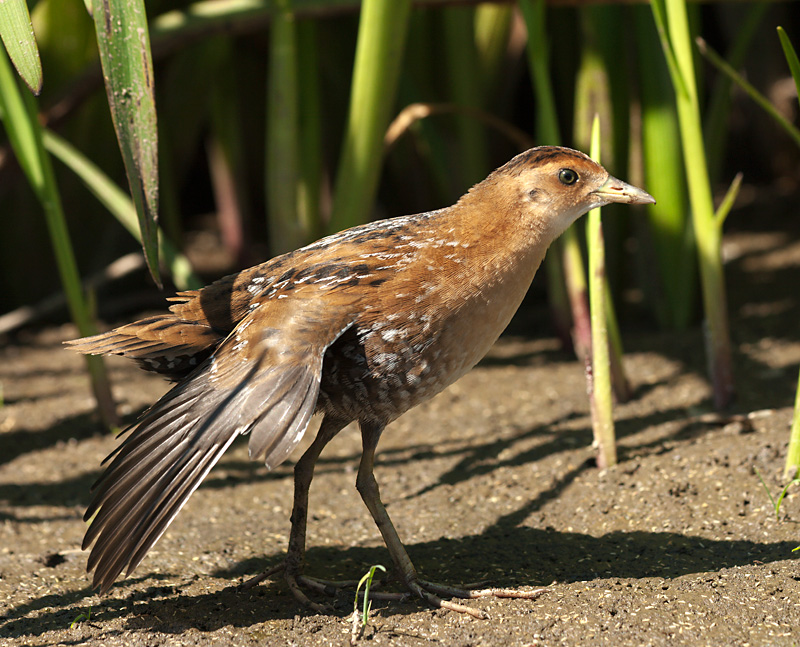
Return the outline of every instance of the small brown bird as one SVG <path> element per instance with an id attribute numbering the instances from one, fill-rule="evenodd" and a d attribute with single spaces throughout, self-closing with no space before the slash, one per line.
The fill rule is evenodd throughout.
<path id="1" fill-rule="evenodd" d="M 359 423 L 364 447 L 355 484 L 378 527 L 407 590 L 436 606 L 482 616 L 480 611 L 439 597 L 526 596 L 524 590 L 463 591 L 420 579 L 382 503 L 373 470 L 376 447 L 386 425 L 457 380 L 483 357 L 516 312 L 551 242 L 586 211 L 612 202 L 643 204 L 655 202 L 648 193 L 610 176 L 606 170 L 582 153 L 561 147 L 538 147 L 517 156 L 475 186 L 450 208 L 360 225 L 218 281 L 201 290 L 178 293 L 168 314 L 147 318 L 100 335 L 67 343 L 84 354 L 122 354 L 178 383 L 127 430 L 126 440 L 105 460 L 110 463 L 93 488 L 93 498 L 84 519 L 93 519 L 82 544 L 84 549 L 94 543 L 86 568 L 94 571 L 93 585 L 105 593 L 124 569 L 130 575 L 238 434 L 249 434 L 249 455 L 273 468 L 284 461 L 303 436 L 314 412 L 324 414 L 316 439 L 295 465 L 295 492 L 287 557 L 280 567 L 294 596 L 317 611 L 325 608 L 308 600 L 300 585 L 314 587 L 315 581 L 303 574 L 308 496 L 314 465 L 325 445 L 352 420 Z"/>

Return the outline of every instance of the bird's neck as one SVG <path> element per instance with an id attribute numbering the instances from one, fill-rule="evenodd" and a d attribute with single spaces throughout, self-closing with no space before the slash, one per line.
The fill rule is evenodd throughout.
<path id="1" fill-rule="evenodd" d="M 527 289 L 549 246 L 557 234 L 549 230 L 546 214 L 538 216 L 521 207 L 519 197 L 492 185 L 484 186 L 478 185 L 454 205 L 452 216 L 454 232 L 463 248 L 473 270 L 481 282 L 492 284 L 502 280 L 522 285 L 523 293 Z"/>

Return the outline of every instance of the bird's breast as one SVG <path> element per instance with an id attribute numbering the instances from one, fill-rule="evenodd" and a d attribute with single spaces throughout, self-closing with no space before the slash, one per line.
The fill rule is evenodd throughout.
<path id="1" fill-rule="evenodd" d="M 429 262 L 418 272 L 407 271 L 401 280 L 388 281 L 375 291 L 373 299 L 365 303 L 359 321 L 327 350 L 324 361 L 321 388 L 321 408 L 333 408 L 352 418 L 370 418 L 389 422 L 417 404 L 432 397 L 457 380 L 481 359 L 506 327 L 527 291 L 541 257 L 481 259 L 479 264 L 469 267 L 463 255 L 459 262 L 449 259 Z"/>

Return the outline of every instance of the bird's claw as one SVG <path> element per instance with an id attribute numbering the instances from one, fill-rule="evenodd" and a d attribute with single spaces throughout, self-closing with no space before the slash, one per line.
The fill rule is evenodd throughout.
<path id="1" fill-rule="evenodd" d="M 471 589 L 462 589 L 422 580 L 416 580 L 407 584 L 411 591 L 428 602 L 433 606 L 467 614 L 478 619 L 489 619 L 489 614 L 482 610 L 450 600 L 443 599 L 441 596 L 464 599 L 477 599 L 487 597 L 534 599 L 547 590 L 543 588 L 531 590 L 495 588 Z"/>
<path id="2" fill-rule="evenodd" d="M 546 588 L 534 589 L 480 588 L 458 588 L 415 578 L 405 582 L 408 592 L 388 592 L 375 590 L 383 580 L 374 581 L 368 596 L 372 600 L 405 601 L 414 596 L 427 601 L 431 606 L 466 614 L 479 619 L 488 619 L 489 615 L 484 611 L 444 598 L 475 599 L 487 597 L 529 599 L 535 599 L 548 590 Z M 247 580 L 240 585 L 240 589 L 249 589 L 282 572 L 292 594 L 298 602 L 318 613 L 330 614 L 335 611 L 331 605 L 314 602 L 304 593 L 303 588 L 334 598 L 345 589 L 355 589 L 358 585 L 358 580 L 330 581 L 307 576 L 297 572 L 282 562 Z M 484 581 L 472 586 L 485 586 Z M 363 598 L 364 593 L 359 590 L 358 595 Z"/>
<path id="3" fill-rule="evenodd" d="M 358 580 L 330 581 L 307 576 L 288 566 L 286 562 L 282 562 L 243 582 L 239 588 L 244 591 L 251 588 L 282 573 L 287 585 L 295 599 L 303 605 L 319 613 L 330 614 L 334 612 L 332 605 L 316 603 L 308 597 L 303 590 L 304 588 L 333 598 L 344 589 L 355 589 L 358 584 Z M 376 586 L 380 583 L 376 581 L 372 586 Z M 378 598 L 370 594 L 371 598 Z"/>

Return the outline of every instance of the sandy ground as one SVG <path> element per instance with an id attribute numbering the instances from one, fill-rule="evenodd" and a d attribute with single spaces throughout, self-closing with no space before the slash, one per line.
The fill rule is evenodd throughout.
<path id="1" fill-rule="evenodd" d="M 626 368 L 635 390 L 634 400 L 616 409 L 620 464 L 602 472 L 594 466 L 583 368 L 551 338 L 534 338 L 545 317 L 535 303 L 533 317 L 516 323 L 480 366 L 430 403 L 411 411 L 384 434 L 376 472 L 387 507 L 419 570 L 429 579 L 452 584 L 486 581 L 498 586 L 548 587 L 536 600 L 481 599 L 471 604 L 490 613 L 490 621 L 430 608 L 416 600 L 374 603 L 369 626 L 354 638 L 358 645 L 795 645 L 800 643 L 800 550 L 800 497 L 790 488 L 778 520 L 754 470 L 759 469 L 774 492 L 779 491 L 800 353 L 800 234 L 764 222 L 729 236 L 726 242 L 739 397 L 732 416 L 711 415 L 700 330 L 682 334 L 627 333 Z M 353 592 L 337 595 L 331 615 L 317 615 L 298 605 L 280 579 L 243 592 L 237 588 L 244 579 L 281 560 L 288 531 L 292 489 L 290 462 L 271 473 L 247 460 L 245 446 L 239 443 L 224 458 L 137 571 L 102 598 L 90 590 L 80 543 L 86 527 L 81 519 L 101 460 L 116 444 L 95 422 L 80 359 L 59 346 L 75 332 L 69 326 L 21 333 L 0 349 L 0 376 L 6 404 L 0 411 L 0 645 L 349 645 Z M 360 445 L 357 432 L 348 428 L 323 453 L 312 489 L 307 573 L 326 578 L 358 578 L 373 564 L 389 565 L 388 553 L 353 486 Z M 166 384 L 120 360 L 111 364 L 121 408 L 129 420 L 165 391 Z M 72 624 L 81 613 L 91 618 Z"/>

